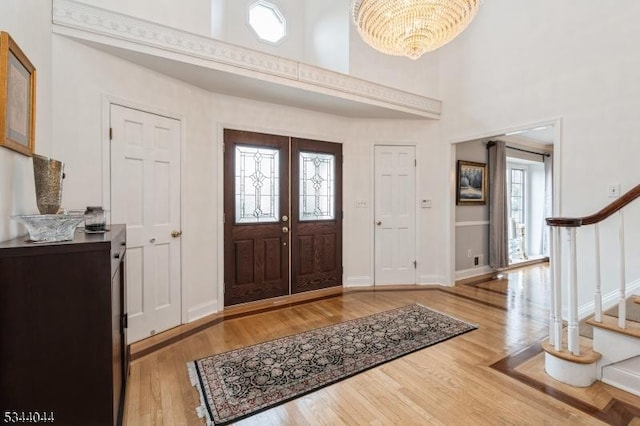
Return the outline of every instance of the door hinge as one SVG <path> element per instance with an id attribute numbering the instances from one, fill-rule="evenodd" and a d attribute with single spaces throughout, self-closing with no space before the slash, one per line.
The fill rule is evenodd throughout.
<path id="1" fill-rule="evenodd" d="M 128 314 L 124 314 L 122 318 L 122 327 L 121 327 L 123 330 L 128 328 Z"/>
<path id="2" fill-rule="evenodd" d="M 111 141 L 113 138 L 113 128 L 110 127 L 109 130 L 109 140 Z"/>
<path id="3" fill-rule="evenodd" d="M 417 261 L 414 260 L 413 263 L 415 269 L 417 269 Z"/>
<path id="4" fill-rule="evenodd" d="M 414 159 L 414 167 L 417 167 L 417 159 Z"/>

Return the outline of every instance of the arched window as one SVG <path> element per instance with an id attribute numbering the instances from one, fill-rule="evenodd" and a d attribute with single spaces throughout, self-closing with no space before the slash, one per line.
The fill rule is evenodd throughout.
<path id="1" fill-rule="evenodd" d="M 264 0 L 258 0 L 249 6 L 249 24 L 259 39 L 272 43 L 277 43 L 285 37 L 287 33 L 286 26 L 286 19 L 275 4 Z"/>

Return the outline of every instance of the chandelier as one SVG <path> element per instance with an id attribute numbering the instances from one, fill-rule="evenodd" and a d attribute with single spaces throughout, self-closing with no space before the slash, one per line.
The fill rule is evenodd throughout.
<path id="1" fill-rule="evenodd" d="M 437 49 L 452 40 L 466 28 L 476 14 L 480 0 L 352 0 L 352 16 L 360 34 L 364 41 L 377 50 L 390 55 L 406 56 L 415 60 L 425 53 Z"/>

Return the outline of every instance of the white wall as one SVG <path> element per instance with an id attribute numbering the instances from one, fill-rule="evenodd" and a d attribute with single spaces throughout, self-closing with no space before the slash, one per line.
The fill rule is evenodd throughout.
<path id="1" fill-rule="evenodd" d="M 632 0 L 620 0 L 613 9 L 607 2 L 594 1 L 566 2 L 543 0 L 532 2 L 505 0 L 490 0 L 483 3 L 474 22 L 455 42 L 439 51 L 441 94 L 444 101 L 442 120 L 443 143 L 475 139 L 477 135 L 498 134 L 505 130 L 558 118 L 562 118 L 561 159 L 561 213 L 565 216 L 581 216 L 595 212 L 611 201 L 607 196 L 607 184 L 620 182 L 623 193 L 639 183 L 640 177 L 636 163 L 640 155 L 640 85 L 637 77 L 640 73 L 640 55 L 635 54 L 640 34 L 637 17 L 640 12 L 640 3 Z M 584 290 L 580 292 L 579 304 L 588 303 L 592 298 L 593 280 L 593 242 L 588 230 L 579 242 L 579 281 Z M 608 241 L 603 249 L 606 267 L 602 270 L 607 278 L 605 292 L 611 292 L 618 275 L 615 264 L 617 249 L 614 242 Z M 640 278 L 640 266 L 635 262 L 627 262 L 629 281 Z M 637 259 L 640 255 L 640 245 L 629 243 L 626 259 Z M 631 219 L 627 221 L 630 234 L 638 234 L 639 221 Z"/>
<path id="2" fill-rule="evenodd" d="M 211 93 L 119 59 L 61 36 L 53 35 L 54 71 L 54 136 L 57 155 L 67 163 L 67 179 L 65 183 L 65 205 L 71 208 L 82 208 L 87 205 L 100 205 L 103 199 L 101 163 L 106 125 L 103 121 L 103 99 L 107 96 L 183 118 L 186 131 L 185 183 L 183 229 L 183 263 L 187 313 L 189 320 L 218 308 L 223 260 L 221 227 L 222 185 L 220 180 L 222 131 L 224 127 L 326 140 L 343 143 L 344 159 L 344 261 L 346 285 L 372 283 L 373 221 L 371 209 L 356 209 L 353 200 L 365 191 L 372 197 L 372 146 L 377 143 L 397 143 L 418 145 L 420 195 L 433 199 L 434 209 L 419 212 L 420 247 L 419 272 L 423 283 L 445 282 L 447 260 L 438 249 L 446 244 L 441 227 L 431 225 L 441 221 L 445 215 L 446 197 L 446 168 L 439 159 L 444 148 L 437 143 L 437 122 L 426 120 L 354 120 L 293 108 L 263 103 Z"/>
<path id="3" fill-rule="evenodd" d="M 349 13 L 349 3 L 342 0 L 305 0 L 305 38 L 304 55 L 303 62 L 340 72 L 349 73 L 349 28 L 350 24 Z"/>
<path id="4" fill-rule="evenodd" d="M 350 30 L 349 74 L 353 76 L 417 94 L 443 100 L 440 90 L 439 79 L 439 53 L 444 49 L 449 49 L 456 44 L 456 39 L 440 50 L 427 53 L 415 61 L 405 57 L 385 55 L 377 51 L 365 43 L 361 38 L 355 26 L 351 23 Z"/>
<path id="5" fill-rule="evenodd" d="M 14 40 L 34 65 L 37 74 L 36 106 L 35 153 L 51 157 L 52 146 L 51 137 L 51 105 L 52 101 L 51 80 L 51 3 L 38 0 L 2 0 L 0 4 L 0 29 L 9 33 Z M 38 213 L 36 205 L 32 163 L 31 158 L 0 146 L 0 242 L 26 233 L 26 229 L 9 219 L 9 215 Z"/>

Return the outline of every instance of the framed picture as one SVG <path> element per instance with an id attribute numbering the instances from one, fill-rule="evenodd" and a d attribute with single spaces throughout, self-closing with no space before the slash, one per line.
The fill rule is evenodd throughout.
<path id="1" fill-rule="evenodd" d="M 28 156 L 32 156 L 35 148 L 35 105 L 36 71 L 33 65 L 7 32 L 0 32 L 0 146 L 4 146 Z"/>
<path id="2" fill-rule="evenodd" d="M 459 160 L 457 166 L 457 204 L 461 205 L 470 204 L 486 204 L 487 196 L 487 167 L 485 163 L 481 163 Z"/>

